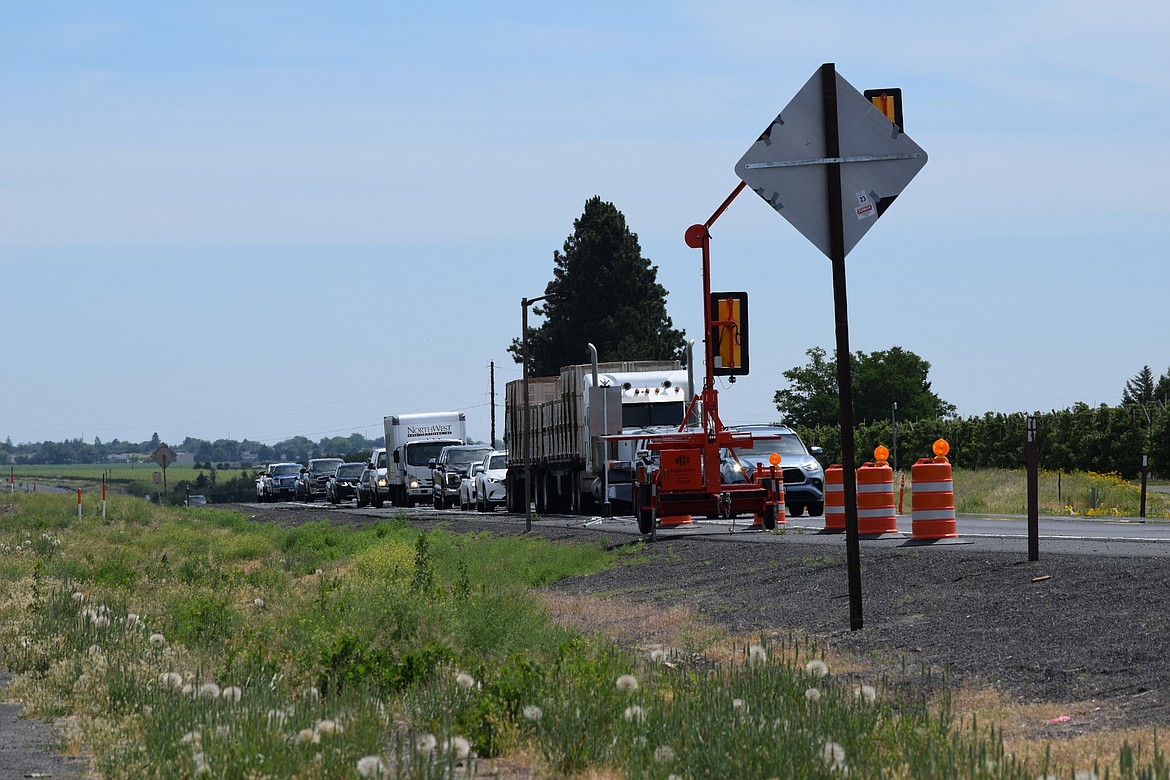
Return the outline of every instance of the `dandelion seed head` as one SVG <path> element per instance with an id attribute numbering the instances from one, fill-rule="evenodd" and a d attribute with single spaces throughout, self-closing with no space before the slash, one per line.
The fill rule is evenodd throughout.
<path id="1" fill-rule="evenodd" d="M 665 650 L 661 648 L 655 648 L 650 653 L 650 658 L 653 663 L 661 663 L 667 659 L 667 654 Z"/>
<path id="2" fill-rule="evenodd" d="M 661 745 L 654 750 L 654 760 L 658 763 L 668 763 L 674 760 L 675 756 L 675 752 L 671 746 L 667 745 Z"/>
<path id="3" fill-rule="evenodd" d="M 321 734 L 332 734 L 339 733 L 343 731 L 342 727 L 335 720 L 329 719 L 322 719 L 316 725 L 316 731 Z"/>
<path id="4" fill-rule="evenodd" d="M 539 722 L 543 715 L 542 709 L 536 705 L 528 705 L 523 708 L 523 714 L 524 718 L 532 722 Z"/>
<path id="5" fill-rule="evenodd" d="M 299 731 L 295 738 L 296 744 L 317 744 L 320 740 L 320 734 L 313 729 L 305 728 Z"/>
<path id="6" fill-rule="evenodd" d="M 767 659 L 767 653 L 764 647 L 758 644 L 753 644 L 749 646 L 748 655 L 748 660 L 751 665 L 759 665 L 765 663 Z"/>
<path id="7" fill-rule="evenodd" d="M 181 689 L 183 685 L 183 678 L 181 674 L 176 672 L 171 671 L 160 674 L 158 679 L 159 683 L 165 687 L 176 689 Z"/>
<path id="8" fill-rule="evenodd" d="M 448 753 L 453 756 L 456 760 L 461 760 L 467 758 L 470 754 L 470 744 L 468 740 L 461 736 L 454 736 L 447 741 L 443 752 Z"/>
<path id="9" fill-rule="evenodd" d="M 221 697 L 225 700 L 231 702 L 239 702 L 242 697 L 242 689 L 238 686 L 228 686 L 222 690 Z"/>
<path id="10" fill-rule="evenodd" d="M 204 753 L 200 751 L 194 754 L 193 758 L 194 766 L 195 764 L 194 773 L 198 775 L 208 774 L 212 771 Z"/>
<path id="11" fill-rule="evenodd" d="M 642 707 L 637 705 L 630 705 L 624 712 L 625 721 L 632 723 L 641 723 L 645 717 L 645 713 Z"/>
<path id="12" fill-rule="evenodd" d="M 164 636 L 160 633 L 154 633 L 149 636 L 148 640 L 149 644 L 156 647 L 165 644 L 166 641 Z"/>
<path id="13" fill-rule="evenodd" d="M 302 691 L 301 697 L 306 700 L 315 701 L 320 700 L 320 691 L 315 686 L 311 686 Z"/>
<path id="14" fill-rule="evenodd" d="M 187 696 L 192 696 L 195 692 L 193 685 L 188 683 L 184 685 L 180 691 L 182 695 Z"/>
<path id="15" fill-rule="evenodd" d="M 805 667 L 806 673 L 810 676 L 818 678 L 823 678 L 829 674 L 829 669 L 826 663 L 819 659 L 813 659 L 808 662 Z"/>
<path id="16" fill-rule="evenodd" d="M 129 612 L 126 617 L 126 628 L 137 628 L 140 624 L 140 618 L 137 613 Z"/>
<path id="17" fill-rule="evenodd" d="M 627 693 L 635 691 L 638 687 L 638 681 L 633 675 L 627 674 L 623 674 L 617 678 L 616 683 L 617 690 Z"/>
<path id="18" fill-rule="evenodd" d="M 183 735 L 180 741 L 184 744 L 193 745 L 198 745 L 201 743 L 202 735 L 201 730 L 192 730 Z"/>
<path id="19" fill-rule="evenodd" d="M 736 698 L 732 700 L 732 704 L 733 710 L 742 711 L 745 707 L 744 701 L 740 698 Z"/>
<path id="20" fill-rule="evenodd" d="M 807 689 L 805 692 L 805 697 L 808 702 L 812 704 L 818 704 L 821 698 L 821 691 L 817 688 L 813 687 Z"/>
<path id="21" fill-rule="evenodd" d="M 822 747 L 821 756 L 823 763 L 832 770 L 843 769 L 845 764 L 845 750 L 841 745 L 831 740 L 827 740 Z"/>
<path id="22" fill-rule="evenodd" d="M 262 609 L 265 607 L 265 603 L 264 599 L 260 597 L 256 597 L 253 601 L 253 605 L 254 605 L 256 609 Z"/>
<path id="23" fill-rule="evenodd" d="M 856 688 L 855 695 L 860 701 L 871 705 L 875 703 L 876 699 L 876 689 L 870 685 L 861 685 Z"/>
<path id="24" fill-rule="evenodd" d="M 79 603 L 84 602 L 85 598 L 85 594 L 79 591 L 75 591 L 71 597 L 74 602 Z"/>
<path id="25" fill-rule="evenodd" d="M 460 673 L 456 678 L 457 685 L 462 689 L 466 690 L 475 687 L 476 683 L 475 678 L 466 673 Z"/>
<path id="26" fill-rule="evenodd" d="M 284 724 L 289 714 L 283 709 L 274 708 L 267 711 L 266 716 L 267 722 L 270 724 L 278 727 Z"/>
<path id="27" fill-rule="evenodd" d="M 199 689 L 199 695 L 204 698 L 218 698 L 222 692 L 220 688 L 215 682 L 208 682 L 201 685 Z"/>
<path id="28" fill-rule="evenodd" d="M 368 755 L 359 759 L 356 766 L 358 774 L 362 778 L 378 778 L 383 777 L 386 773 L 386 766 L 380 757 L 375 755 Z"/>
<path id="29" fill-rule="evenodd" d="M 432 734 L 428 733 L 423 733 L 416 738 L 415 745 L 417 752 L 424 755 L 429 755 L 434 753 L 438 745 L 436 737 Z"/>

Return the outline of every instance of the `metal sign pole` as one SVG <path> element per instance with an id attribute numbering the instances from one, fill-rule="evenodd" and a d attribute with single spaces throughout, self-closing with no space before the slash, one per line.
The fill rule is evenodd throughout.
<path id="1" fill-rule="evenodd" d="M 863 628 L 858 518 L 857 513 L 855 459 L 846 283 L 841 162 L 831 162 L 825 166 L 828 177 L 828 206 L 830 258 L 832 264 L 836 337 L 837 370 L 838 378 L 846 539 L 851 631 Z M 821 68 L 826 158 L 840 158 L 840 152 L 836 76 L 834 63 L 826 63 Z"/>
<path id="2" fill-rule="evenodd" d="M 1028 561 L 1039 561 L 1038 531 L 1038 443 L 1037 439 L 1038 427 L 1038 418 L 1034 415 L 1030 415 L 1027 420 L 1026 460 L 1027 478 L 1026 490 L 1027 494 L 1028 528 Z"/>

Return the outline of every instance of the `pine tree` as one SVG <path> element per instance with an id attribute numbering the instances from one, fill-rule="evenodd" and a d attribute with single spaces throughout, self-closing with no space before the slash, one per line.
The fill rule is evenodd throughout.
<path id="1" fill-rule="evenodd" d="M 657 282 L 657 268 L 643 255 L 636 235 L 629 230 L 624 215 L 612 204 L 596 196 L 586 202 L 583 214 L 574 223 L 574 232 L 566 240 L 561 251 L 554 251 L 553 279 L 544 290 L 550 297 L 531 310 L 546 319 L 540 327 L 529 327 L 528 348 L 530 374 L 537 376 L 557 374 L 562 366 L 586 362 L 589 357 L 586 344 L 592 342 L 597 348 L 600 361 L 673 359 L 683 357 L 684 333 L 674 328 L 666 310 L 666 289 Z M 520 339 L 514 339 L 509 349 L 517 363 L 522 362 Z"/>
<path id="2" fill-rule="evenodd" d="M 1155 390 L 1153 375 L 1150 366 L 1145 365 L 1137 374 L 1126 382 L 1121 401 L 1123 405 L 1145 405 L 1151 403 L 1154 398 Z"/>

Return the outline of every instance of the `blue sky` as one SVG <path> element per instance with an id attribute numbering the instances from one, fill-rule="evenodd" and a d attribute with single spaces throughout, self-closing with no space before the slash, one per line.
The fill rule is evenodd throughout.
<path id="1" fill-rule="evenodd" d="M 804 3 L 254 2 L 201 2 L 5 3 L 0 12 L 0 291 L 7 359 L 0 399 L 0 440 L 228 438 L 274 442 L 290 436 L 379 435 L 384 414 L 465 408 L 475 438 L 489 434 L 489 363 L 495 360 L 500 434 L 504 383 L 521 375 L 505 348 L 520 329 L 520 298 L 543 294 L 553 261 L 588 198 L 598 194 L 622 211 L 668 291 L 668 312 L 689 337 L 701 338 L 701 257 L 682 242 L 687 226 L 706 220 L 737 183 L 733 166 L 773 117 L 825 61 L 857 88 L 901 87 L 908 134 L 930 154 L 930 162 L 847 258 L 851 347 L 868 352 L 901 345 L 930 362 L 934 390 L 966 415 L 1118 402 L 1125 381 L 1148 363 L 1158 375 L 1170 368 L 1167 333 L 1170 86 L 1170 6 L 1157 2 Z M 830 261 L 750 191 L 713 228 L 713 287 L 751 295 L 752 372 L 720 395 L 725 422 L 775 420 L 772 395 L 809 347 L 835 345 Z"/>

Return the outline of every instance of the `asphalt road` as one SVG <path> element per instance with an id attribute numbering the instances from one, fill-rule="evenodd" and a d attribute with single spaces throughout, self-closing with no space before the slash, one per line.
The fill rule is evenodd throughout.
<path id="1" fill-rule="evenodd" d="M 1038 541 L 1040 554 L 1112 555 L 1132 557 L 1170 557 L 1170 521 L 1133 518 L 1090 519 L 1046 516 L 1038 519 Z M 862 540 L 863 546 L 888 547 L 923 547 L 957 544 L 970 545 L 973 551 L 1028 553 L 1028 524 L 1025 517 L 997 515 L 993 516 L 959 515 L 956 522 L 958 539 L 924 543 L 913 538 L 913 527 L 909 514 L 897 517 L 898 533 Z M 844 534 L 837 532 L 824 532 L 824 517 L 804 517 L 788 519 L 780 533 L 767 533 L 751 525 L 751 518 L 704 520 L 673 528 L 658 528 L 657 539 L 713 537 L 726 541 L 760 544 L 783 544 L 786 538 L 797 535 L 802 543 L 844 545 Z M 562 515 L 546 515 L 537 519 L 538 523 L 591 530 L 608 535 L 625 535 L 642 538 L 632 517 L 613 517 Z M 525 524 L 525 517 L 499 512 L 484 514 L 456 509 L 440 510 L 419 506 L 409 510 L 412 517 L 454 519 L 461 516 L 522 528 Z M 294 517 L 300 512 L 310 512 L 326 507 L 331 511 L 342 511 L 360 517 L 392 517 L 397 510 L 391 507 L 381 509 L 311 504 L 284 503 L 277 505 Z M 254 504 L 256 510 L 272 511 L 274 504 Z"/>

